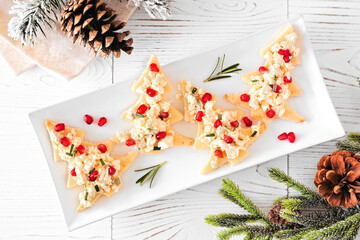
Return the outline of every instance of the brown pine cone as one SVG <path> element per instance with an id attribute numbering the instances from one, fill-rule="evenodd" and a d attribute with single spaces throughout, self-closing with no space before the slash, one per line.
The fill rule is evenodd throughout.
<path id="1" fill-rule="evenodd" d="M 93 51 L 95 56 L 100 51 L 100 55 L 104 58 L 108 57 L 112 52 L 115 57 L 120 57 L 121 51 L 131 54 L 133 47 L 131 46 L 133 42 L 133 38 L 125 39 L 130 33 L 129 31 L 121 32 L 120 30 L 126 26 L 126 22 L 117 21 L 116 19 L 117 15 L 114 10 L 105 5 L 107 4 L 99 0 L 70 0 L 63 8 L 61 14 L 61 30 L 74 40 L 73 42 L 79 41 L 82 45 L 87 46 L 89 51 Z"/>
<path id="2" fill-rule="evenodd" d="M 279 202 L 275 204 L 274 204 L 273 208 L 269 210 L 268 216 L 271 222 L 278 226 L 283 226 L 287 225 L 288 226 L 292 226 L 295 228 L 296 228 L 296 224 L 288 221 L 285 219 L 281 217 L 282 203 L 283 202 Z M 299 212 L 301 211 L 296 211 Z"/>
<path id="3" fill-rule="evenodd" d="M 318 170 L 316 173 L 314 182 L 317 187 L 320 194 L 325 197 L 330 205 L 348 208 L 355 206 L 360 201 L 360 156 L 348 151 L 335 151 L 330 155 L 326 155 L 322 157 L 317 165 Z"/>

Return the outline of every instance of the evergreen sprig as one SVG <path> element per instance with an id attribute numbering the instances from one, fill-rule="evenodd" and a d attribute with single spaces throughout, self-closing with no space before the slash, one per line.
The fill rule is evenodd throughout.
<path id="1" fill-rule="evenodd" d="M 247 210 L 250 214 L 235 214 L 225 213 L 207 216 L 205 220 L 208 224 L 227 228 L 221 231 L 217 235 L 218 239 L 222 239 L 227 240 L 234 236 L 244 236 L 244 239 L 278 239 L 295 240 L 332 239 L 336 240 L 345 239 L 350 240 L 354 239 L 360 228 L 360 204 L 348 209 L 330 206 L 324 198 L 320 195 L 278 169 L 272 167 L 268 173 L 274 180 L 283 183 L 301 193 L 301 196 L 289 197 L 283 197 L 275 200 L 275 204 L 281 202 L 281 209 L 279 217 L 286 219 L 290 223 L 278 226 L 272 223 L 270 219 L 262 213 L 258 207 L 248 198 L 243 194 L 235 183 L 229 179 L 222 179 L 222 187 L 219 191 L 221 196 Z M 350 139 L 356 139 L 359 135 L 351 135 Z"/>
<path id="2" fill-rule="evenodd" d="M 221 188 L 219 193 L 225 198 L 229 200 L 243 208 L 255 217 L 264 221 L 267 225 L 272 226 L 274 226 L 273 225 L 261 210 L 249 199 L 242 193 L 237 185 L 231 180 L 227 178 L 222 180 L 222 184 L 223 188 L 222 189 Z"/>
<path id="3" fill-rule="evenodd" d="M 340 150 L 351 151 L 355 153 L 360 153 L 360 133 L 358 132 L 350 132 L 345 140 L 339 141 L 336 144 L 337 148 Z"/>
<path id="4" fill-rule="evenodd" d="M 259 220 L 259 218 L 254 216 L 250 214 L 237 214 L 225 213 L 221 213 L 217 215 L 209 215 L 205 218 L 205 222 L 213 226 L 225 227 L 234 226 L 247 223 L 252 222 Z"/>
<path id="5" fill-rule="evenodd" d="M 164 20 L 166 20 L 167 17 L 171 16 L 170 3 L 174 0 L 132 0 L 135 5 L 135 6 L 140 7 L 140 5 L 142 5 L 147 13 L 153 18 L 160 18 Z"/>
<path id="6" fill-rule="evenodd" d="M 24 1 L 14 0 L 14 4 L 9 12 L 11 14 L 16 15 L 9 20 L 8 29 L 8 35 L 15 40 L 21 39 L 21 43 L 24 45 L 29 43 L 34 44 L 35 41 L 38 35 L 38 30 L 45 36 L 44 28 L 47 26 L 51 28 L 57 20 L 56 12 L 59 11 L 64 3 L 64 0 L 34 0 Z"/>

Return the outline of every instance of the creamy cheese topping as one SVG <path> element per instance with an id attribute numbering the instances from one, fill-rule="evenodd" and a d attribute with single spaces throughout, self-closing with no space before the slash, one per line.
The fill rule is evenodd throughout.
<path id="1" fill-rule="evenodd" d="M 275 111 L 276 115 L 281 116 L 285 113 L 285 102 L 290 96 L 290 92 L 287 83 L 284 83 L 284 77 L 291 78 L 291 71 L 294 67 L 291 61 L 287 62 L 284 59 L 284 55 L 279 54 L 279 50 L 288 50 L 291 54 L 290 59 L 298 56 L 300 49 L 295 47 L 295 42 L 297 37 L 296 33 L 292 33 L 285 36 L 286 41 L 274 44 L 269 51 L 265 54 L 266 64 L 268 70 L 259 74 L 250 76 L 251 81 L 249 94 L 250 98 L 249 104 L 254 110 L 260 108 L 265 112 L 270 109 Z M 278 92 L 276 92 L 276 85 L 282 89 Z"/>
<path id="2" fill-rule="evenodd" d="M 68 170 L 71 176 L 77 185 L 84 185 L 85 189 L 79 195 L 80 204 L 85 208 L 90 207 L 91 205 L 91 200 L 95 197 L 96 193 L 110 192 L 112 190 L 116 192 L 119 188 L 117 183 L 119 178 L 118 171 L 121 169 L 120 160 L 112 158 L 109 154 L 109 151 L 103 153 L 95 146 L 85 146 L 86 152 L 82 154 L 78 153 L 77 149 L 82 142 L 81 138 L 76 135 L 75 129 L 70 129 L 66 135 L 64 131 L 60 132 L 56 132 L 54 129 L 50 131 L 50 137 L 54 145 L 54 149 L 58 154 L 61 159 L 68 162 Z M 60 141 L 63 137 L 67 137 L 71 143 L 68 147 L 63 146 Z M 98 175 L 94 181 L 90 181 L 90 171 L 97 171 Z M 109 168 L 112 167 L 116 170 L 113 175 L 109 175 Z M 71 171 L 75 171 L 76 177 L 71 174 Z"/>
<path id="3" fill-rule="evenodd" d="M 219 149 L 227 155 L 223 156 L 229 159 L 234 159 L 239 156 L 240 150 L 244 150 L 246 145 L 250 141 L 250 137 L 245 135 L 242 133 L 243 129 L 239 125 L 235 127 L 230 123 L 237 121 L 240 125 L 241 119 L 237 119 L 237 112 L 235 111 L 223 110 L 215 108 L 215 100 L 208 101 L 204 104 L 201 100 L 202 96 L 206 93 L 204 90 L 195 88 L 188 80 L 185 86 L 184 98 L 186 98 L 188 103 L 187 110 L 195 121 L 196 114 L 200 111 L 204 113 L 202 120 L 204 127 L 204 132 L 199 137 L 199 141 L 210 145 L 212 149 Z M 212 168 L 216 168 L 218 165 L 218 158 L 216 155 L 215 158 L 211 163 Z M 233 139 L 233 143 L 227 143 L 224 139 L 225 136 L 229 136 Z M 215 127 L 214 123 L 218 120 L 222 121 L 220 126 Z M 251 130 L 259 132 L 259 128 L 254 126 Z M 255 126 L 260 126 L 261 122 L 260 122 Z"/>
<path id="4" fill-rule="evenodd" d="M 136 92 L 141 95 L 141 103 L 129 109 L 126 113 L 126 118 L 132 121 L 135 126 L 131 129 L 129 133 L 124 133 L 120 131 L 117 132 L 117 138 L 121 143 L 125 143 L 129 139 L 135 140 L 136 147 L 147 152 L 155 150 L 162 150 L 173 146 L 173 139 L 174 133 L 170 128 L 170 123 L 171 113 L 169 113 L 170 103 L 164 98 L 165 90 L 164 88 L 167 84 L 164 74 L 150 71 L 144 78 L 143 84 L 136 89 Z M 138 114 L 137 111 L 140 105 L 146 104 L 148 110 L 143 114 Z M 162 139 L 158 140 L 156 135 L 160 132 L 165 132 L 166 136 Z M 150 96 L 147 92 L 148 88 L 156 91 L 156 96 Z M 163 112 L 168 114 L 167 118 L 163 118 Z"/>

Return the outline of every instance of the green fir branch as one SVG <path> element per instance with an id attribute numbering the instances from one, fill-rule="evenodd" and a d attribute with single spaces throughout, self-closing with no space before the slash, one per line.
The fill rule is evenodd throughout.
<path id="1" fill-rule="evenodd" d="M 242 193 L 237 185 L 231 180 L 227 178 L 226 178 L 222 180 L 222 184 L 223 188 L 219 191 L 220 195 L 238 205 L 246 210 L 255 217 L 262 220 L 268 225 L 274 227 L 275 225 L 270 222 L 270 221 L 260 209 L 249 199 Z"/>
<path id="2" fill-rule="evenodd" d="M 319 207 L 319 201 L 316 199 L 310 199 L 300 196 L 299 197 L 293 198 L 286 198 L 281 201 L 282 202 L 282 206 L 286 209 L 294 211 L 295 210 L 307 209 Z"/>
<path id="3" fill-rule="evenodd" d="M 275 233 L 274 236 L 275 237 L 278 239 L 282 240 L 283 239 L 288 239 L 295 236 L 304 231 L 304 229 L 298 228 L 296 229 L 289 229 L 281 230 Z"/>
<path id="4" fill-rule="evenodd" d="M 284 184 L 290 188 L 293 188 L 305 197 L 309 199 L 314 199 L 319 201 L 324 205 L 329 205 L 324 199 L 321 195 L 302 184 L 296 180 L 289 176 L 284 172 L 277 168 L 271 168 L 267 171 L 269 172 L 269 176 L 274 180 Z"/>
<path id="5" fill-rule="evenodd" d="M 317 230 L 312 231 L 307 234 L 303 237 L 304 240 L 327 239 L 354 239 L 356 235 L 355 229 L 359 229 L 360 225 L 360 213 L 358 213 L 354 215 L 349 217 L 344 220 L 337 222 L 330 226 Z M 353 226 L 356 225 L 356 227 Z"/>
<path id="6" fill-rule="evenodd" d="M 337 148 L 340 150 L 351 151 L 356 153 L 360 153 L 360 133 L 358 132 L 350 132 L 345 140 L 339 141 L 336 144 Z"/>
<path id="7" fill-rule="evenodd" d="M 296 223 L 302 226 L 308 227 L 309 228 L 313 227 L 320 228 L 330 225 L 336 222 L 338 220 L 328 211 L 323 212 L 315 211 L 314 211 L 306 215 L 299 212 L 295 212 L 288 209 L 282 209 L 281 212 L 281 217 L 282 217 L 287 220 L 287 221 Z"/>
<path id="8" fill-rule="evenodd" d="M 250 214 L 241 214 L 243 215 L 238 214 L 224 213 L 219 213 L 221 214 L 213 215 L 209 215 L 205 218 L 205 222 L 210 225 L 214 226 L 225 227 L 231 227 L 243 224 L 250 222 L 254 222 L 260 219 Z"/>
<path id="9" fill-rule="evenodd" d="M 246 235 L 250 235 L 251 239 L 272 239 L 272 237 L 275 232 L 273 228 L 265 227 L 267 226 L 249 225 L 240 225 L 238 226 L 233 227 L 220 231 L 217 235 L 218 239 L 221 240 L 228 240 L 233 237 L 236 236 Z"/>

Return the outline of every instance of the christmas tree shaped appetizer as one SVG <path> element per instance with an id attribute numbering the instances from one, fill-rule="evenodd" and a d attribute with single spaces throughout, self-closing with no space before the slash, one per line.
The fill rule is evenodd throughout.
<path id="1" fill-rule="evenodd" d="M 267 123 L 271 121 L 275 117 L 297 122 L 303 122 L 306 120 L 293 110 L 287 102 L 287 98 L 302 95 L 301 89 L 295 83 L 292 78 L 291 71 L 296 65 L 300 64 L 299 56 L 299 49 L 295 47 L 295 43 L 297 36 L 292 26 L 288 25 L 268 46 L 261 50 L 260 54 L 266 59 L 266 63 L 257 70 L 241 76 L 250 87 L 249 93 L 240 94 L 226 94 L 225 98 L 229 101 L 237 105 L 251 109 L 251 117 Z"/>
<path id="2" fill-rule="evenodd" d="M 243 112 L 239 110 L 223 110 L 215 107 L 216 96 L 192 85 L 189 81 L 181 81 L 180 87 L 184 101 L 185 113 L 185 121 L 198 122 L 198 131 L 194 145 L 194 149 L 199 149 L 209 147 L 211 150 L 211 155 L 209 160 L 205 167 L 201 170 L 202 175 L 213 171 L 227 163 L 233 165 L 237 164 L 246 158 L 248 154 L 247 147 L 266 130 L 266 125 L 259 122 L 253 126 L 251 120 L 246 117 L 243 118 Z M 247 128 L 241 128 L 241 122 L 244 122 Z"/>
<path id="3" fill-rule="evenodd" d="M 53 149 L 55 162 L 61 160 L 68 162 L 68 174 L 67 187 L 84 186 L 84 191 L 79 194 L 79 198 L 80 202 L 75 212 L 80 212 L 86 208 L 91 207 L 95 200 L 102 195 L 110 196 L 117 192 L 122 184 L 120 177 L 121 175 L 133 161 L 137 154 L 136 151 L 122 157 L 111 157 L 110 153 L 114 144 L 111 140 L 98 144 L 83 141 L 84 132 L 82 129 L 68 128 L 62 123 L 57 124 L 51 121 L 45 121 L 45 125 L 49 133 Z"/>
<path id="4" fill-rule="evenodd" d="M 124 143 L 128 146 L 132 146 L 134 145 L 144 153 L 159 153 L 163 150 L 173 146 L 188 146 L 193 144 L 193 140 L 178 134 L 171 129 L 171 124 L 182 120 L 183 116 L 180 112 L 171 106 L 169 101 L 166 99 L 165 94 L 171 91 L 172 88 L 169 82 L 166 78 L 155 55 L 153 55 L 147 65 L 146 69 L 138 80 L 132 85 L 132 90 L 140 95 L 140 97 L 136 104 L 123 113 L 122 117 L 135 125 L 129 132 L 125 133 L 121 131 L 117 131 L 117 136 L 113 138 L 113 142 L 119 142 Z"/>

